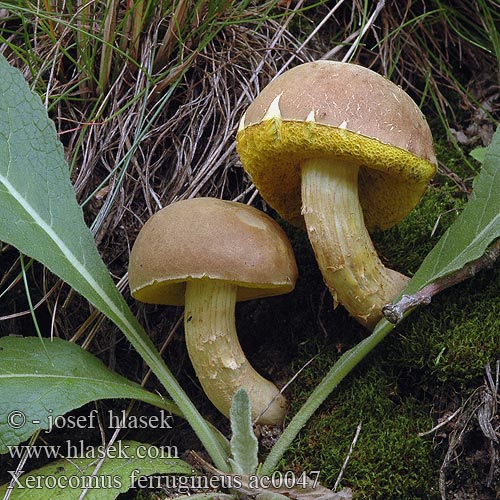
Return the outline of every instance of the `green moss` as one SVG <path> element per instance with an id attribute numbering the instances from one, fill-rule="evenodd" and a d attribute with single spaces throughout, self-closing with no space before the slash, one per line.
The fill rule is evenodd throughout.
<path id="1" fill-rule="evenodd" d="M 425 257 L 434 246 L 445 231 L 458 215 L 466 203 L 465 197 L 456 191 L 456 187 L 448 183 L 437 186 L 431 186 L 417 207 L 398 225 L 382 233 L 377 233 L 372 237 L 381 258 L 385 264 L 410 276 L 416 271 Z"/>
<path id="2" fill-rule="evenodd" d="M 451 144 L 447 141 L 441 140 L 435 141 L 435 148 L 436 154 L 440 160 L 447 168 L 451 172 L 459 179 L 465 179 L 468 184 L 479 171 L 480 169 L 480 164 L 470 156 L 470 152 L 475 146 L 462 146 L 458 144 Z"/>
<path id="3" fill-rule="evenodd" d="M 500 270 L 486 270 L 473 279 L 450 289 L 435 297 L 432 305 L 413 314 L 398 329 L 399 337 L 392 342 L 388 358 L 391 364 L 418 371 L 414 378 L 424 377 L 430 383 L 437 380 L 442 383 L 455 386 L 460 390 L 465 391 L 479 382 L 483 375 L 485 365 L 498 358 L 500 350 Z"/>
<path id="4" fill-rule="evenodd" d="M 356 373 L 335 393 L 310 422 L 307 429 L 285 458 L 290 461 L 287 466 L 307 471 L 321 469 L 321 482 L 332 488 L 341 469 L 356 431 L 356 427 L 361 424 L 361 431 L 343 476 L 342 486 L 354 489 L 356 499 L 386 499 L 438 498 L 436 489 L 438 465 L 430 439 L 419 437 L 418 432 L 430 429 L 433 425 L 427 409 L 411 395 L 404 396 L 400 393 L 397 382 L 374 364 Z"/>
<path id="5" fill-rule="evenodd" d="M 482 376 L 485 364 L 493 360 L 500 351 L 500 301 L 499 292 L 500 272 L 496 269 L 485 271 L 475 278 L 449 289 L 435 297 L 430 307 L 422 308 L 407 319 L 397 330 L 398 336 L 394 342 L 388 341 L 387 354 L 391 364 L 413 371 L 414 383 L 420 382 L 422 376 L 430 384 L 438 382 L 455 386 L 460 390 L 467 391 Z M 411 276 L 418 268 L 421 262 L 467 203 L 465 195 L 457 190 L 456 186 L 443 177 L 438 177 L 438 183 L 430 188 L 420 204 L 402 223 L 381 235 L 377 235 L 375 240 L 379 250 L 394 267 Z M 444 161 L 456 171 L 470 171 L 450 148 L 438 142 L 437 148 L 439 156 L 444 156 Z"/>

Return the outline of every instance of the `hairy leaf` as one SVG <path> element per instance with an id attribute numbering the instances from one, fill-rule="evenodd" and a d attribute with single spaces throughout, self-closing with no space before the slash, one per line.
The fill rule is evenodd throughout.
<path id="1" fill-rule="evenodd" d="M 181 477 L 191 476 L 193 472 L 189 465 L 176 457 L 171 457 L 171 452 L 157 447 L 132 441 L 117 441 L 111 445 L 107 451 L 101 447 L 85 449 L 86 457 L 72 457 L 68 460 L 62 459 L 19 477 L 14 470 L 8 472 L 13 479 L 10 499 L 15 500 L 71 500 L 78 499 L 88 486 L 88 490 L 84 498 L 88 500 L 113 500 L 121 493 L 128 491 L 138 479 L 146 488 L 149 484 L 147 476 L 154 474 L 167 475 L 177 474 Z M 9 484 L 4 484 L 0 489 L 0 498 L 5 495 Z M 106 457 L 96 473 L 96 466 L 102 457 Z M 151 484 L 156 485 L 156 479 Z"/>
<path id="2" fill-rule="evenodd" d="M 141 400 L 162 408 L 171 413 L 179 414 L 179 410 L 175 405 L 144 389 L 139 385 L 107 369 L 101 361 L 75 344 L 59 339 L 50 340 L 47 351 L 37 337 L 5 337 L 0 339 L 0 385 L 2 392 L 2 399 L 0 403 L 0 415 L 7 417 L 0 420 L 0 454 L 6 453 L 9 446 L 17 444 L 29 438 L 35 431 L 49 428 L 56 417 L 92 401 L 111 398 L 127 398 Z"/>
<path id="3" fill-rule="evenodd" d="M 480 172 L 474 181 L 472 194 L 462 213 L 458 217 L 427 256 L 408 286 L 404 293 L 409 294 L 414 293 L 429 283 L 460 269 L 470 262 L 482 256 L 489 245 L 500 236 L 500 126 L 494 135 L 492 142 L 487 149 Z"/>
<path id="4" fill-rule="evenodd" d="M 254 474 L 258 464 L 258 442 L 253 430 L 251 415 L 251 404 L 247 393 L 243 387 L 236 392 L 233 398 L 230 410 L 230 417 L 232 433 L 230 444 L 232 457 L 231 462 L 234 474 Z"/>

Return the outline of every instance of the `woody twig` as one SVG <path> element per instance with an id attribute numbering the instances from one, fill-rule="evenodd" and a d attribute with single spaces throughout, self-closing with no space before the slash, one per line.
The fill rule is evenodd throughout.
<path id="1" fill-rule="evenodd" d="M 485 252 L 481 257 L 469 263 L 459 270 L 423 287 L 421 290 L 412 295 L 403 295 L 397 303 L 384 306 L 383 311 L 384 317 L 390 322 L 397 325 L 403 318 L 407 311 L 421 305 L 427 305 L 431 302 L 432 297 L 444 290 L 474 276 L 481 270 L 492 267 L 500 255 L 500 240 L 496 240 Z"/>

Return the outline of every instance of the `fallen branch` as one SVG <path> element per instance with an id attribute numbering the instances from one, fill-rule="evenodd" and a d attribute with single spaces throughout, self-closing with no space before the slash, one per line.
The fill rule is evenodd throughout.
<path id="1" fill-rule="evenodd" d="M 490 246 L 481 257 L 469 263 L 459 270 L 434 282 L 427 285 L 413 295 L 403 295 L 397 303 L 385 305 L 382 311 L 385 318 L 393 324 L 397 324 L 401 321 L 408 310 L 421 305 L 428 305 L 431 301 L 432 297 L 444 290 L 474 276 L 481 270 L 492 267 L 500 255 L 500 240 L 498 240 Z"/>

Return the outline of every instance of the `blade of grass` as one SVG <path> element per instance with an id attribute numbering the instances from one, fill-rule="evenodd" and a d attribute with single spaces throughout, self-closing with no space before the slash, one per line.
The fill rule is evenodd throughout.
<path id="1" fill-rule="evenodd" d="M 113 43 L 115 39 L 115 34 L 116 20 L 118 4 L 117 0 L 112 0 L 107 3 L 107 8 L 105 14 L 105 19 L 103 28 L 102 39 L 103 44 L 102 49 L 99 72 L 99 93 L 103 93 L 108 87 L 112 64 L 113 52 L 114 48 Z"/>

